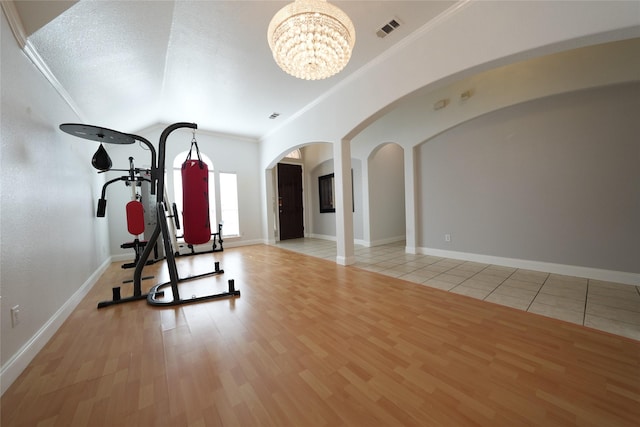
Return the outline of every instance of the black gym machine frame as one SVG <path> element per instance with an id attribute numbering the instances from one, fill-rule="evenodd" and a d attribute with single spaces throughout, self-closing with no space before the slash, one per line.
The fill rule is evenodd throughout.
<path id="1" fill-rule="evenodd" d="M 157 157 L 155 148 L 149 141 L 142 137 L 87 125 L 65 124 L 60 126 L 61 130 L 79 137 L 101 142 L 109 142 L 121 144 L 130 144 L 138 140 L 147 146 L 151 154 L 151 194 L 156 196 L 156 204 L 157 222 L 151 235 L 147 240 L 147 244 L 135 266 L 133 281 L 133 296 L 121 298 L 119 294 L 119 288 L 114 288 L 113 300 L 98 302 L 98 309 L 117 304 L 146 299 L 149 304 L 155 306 L 171 306 L 239 296 L 241 291 L 235 289 L 234 279 L 228 279 L 228 292 L 198 296 L 185 299 L 181 298 L 178 287 L 180 283 L 213 275 L 223 274 L 224 270 L 220 269 L 219 262 L 215 262 L 215 267 L 214 271 L 184 278 L 179 277 L 175 258 L 175 254 L 169 234 L 164 196 L 165 192 L 164 172 L 166 161 L 166 142 L 168 137 L 173 131 L 183 128 L 197 129 L 197 123 L 178 122 L 168 126 L 162 133 L 160 137 Z M 169 273 L 169 282 L 158 284 L 152 287 L 147 294 L 142 294 L 142 272 L 159 238 L 162 233 L 166 261 Z M 173 299 L 168 300 L 160 300 L 166 287 L 171 287 Z M 110 140 L 104 140 L 105 134 Z"/>
<path id="2" fill-rule="evenodd" d="M 165 214 L 164 197 L 165 189 L 164 176 L 166 148 L 166 141 L 170 133 L 181 128 L 197 129 L 196 123 L 173 123 L 163 131 L 160 138 L 158 152 L 158 164 L 156 177 L 157 185 L 157 207 L 158 219 L 157 224 L 137 265 L 134 274 L 134 288 L 141 289 L 141 279 L 142 271 L 151 251 L 151 247 L 155 244 L 162 231 L 167 265 L 169 271 L 170 281 L 165 283 L 156 285 L 150 289 L 147 300 L 149 304 L 159 306 L 168 306 L 205 301 L 236 296 L 240 296 L 240 291 L 235 289 L 234 279 L 229 279 L 228 284 L 228 291 L 223 293 L 200 296 L 184 299 L 180 297 L 178 286 L 180 282 L 197 279 L 206 276 L 225 273 L 219 266 L 219 262 L 215 262 L 215 271 L 185 278 L 179 278 L 171 239 L 167 237 L 169 232 Z M 164 295 L 164 291 L 160 291 L 167 286 L 171 287 L 173 299 L 168 301 L 159 300 L 155 297 Z"/>

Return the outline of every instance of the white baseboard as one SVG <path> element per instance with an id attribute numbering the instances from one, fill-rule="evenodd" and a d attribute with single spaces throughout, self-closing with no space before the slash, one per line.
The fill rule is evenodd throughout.
<path id="1" fill-rule="evenodd" d="M 310 233 L 307 237 L 312 238 L 319 239 L 323 240 L 336 241 L 336 236 L 326 235 Z"/>
<path id="2" fill-rule="evenodd" d="M 367 247 L 371 247 L 371 243 L 368 241 L 360 239 L 354 239 L 354 244 L 357 245 Z"/>
<path id="3" fill-rule="evenodd" d="M 115 255 L 111 255 L 111 262 L 117 262 L 134 261 L 135 258 L 129 254 L 117 254 Z"/>
<path id="4" fill-rule="evenodd" d="M 372 241 L 368 241 L 363 239 L 354 239 L 354 244 L 366 247 L 372 247 L 384 245 L 398 242 L 403 241 L 407 238 L 404 235 Z M 317 234 L 310 234 L 305 237 L 331 241 L 337 241 L 336 236 L 325 235 Z"/>
<path id="5" fill-rule="evenodd" d="M 421 247 L 417 249 L 417 253 L 421 254 L 476 262 L 546 272 L 557 274 L 579 277 L 631 285 L 640 286 L 640 274 L 600 269 L 587 267 L 567 265 L 546 262 L 526 260 L 494 256 Z"/>
<path id="6" fill-rule="evenodd" d="M 265 240 L 261 239 L 254 239 L 252 240 L 233 240 L 235 241 L 225 240 L 223 241 L 224 248 L 231 248 L 238 247 L 255 245 L 260 244 L 266 244 Z"/>
<path id="7" fill-rule="evenodd" d="M 373 247 L 394 243 L 403 241 L 407 240 L 405 235 L 400 235 L 402 236 L 397 236 L 383 239 L 373 240 L 375 241 L 370 241 L 368 247 Z"/>
<path id="8" fill-rule="evenodd" d="M 336 263 L 339 265 L 346 266 L 351 265 L 356 263 L 356 257 L 354 256 L 347 257 L 337 256 L 336 259 Z"/>
<path id="9" fill-rule="evenodd" d="M 4 364 L 0 370 L 0 376 L 1 394 L 3 394 L 26 368 L 33 359 L 52 337 L 60 327 L 95 284 L 107 268 L 112 262 L 112 258 L 108 258 L 85 282 L 29 340 Z"/>

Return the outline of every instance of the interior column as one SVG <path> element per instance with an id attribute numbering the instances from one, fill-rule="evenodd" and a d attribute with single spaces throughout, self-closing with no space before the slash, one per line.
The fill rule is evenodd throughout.
<path id="1" fill-rule="evenodd" d="M 334 178 L 335 192 L 334 199 L 336 218 L 336 240 L 337 250 L 336 263 L 343 265 L 355 264 L 353 228 L 352 195 L 350 140 L 343 140 L 334 144 Z"/>
<path id="2" fill-rule="evenodd" d="M 404 162 L 405 202 L 405 219 L 406 235 L 405 252 L 412 254 L 416 254 L 417 229 L 416 220 L 417 216 L 416 207 L 416 196 L 417 181 L 415 159 L 415 147 L 408 148 L 404 146 Z"/>

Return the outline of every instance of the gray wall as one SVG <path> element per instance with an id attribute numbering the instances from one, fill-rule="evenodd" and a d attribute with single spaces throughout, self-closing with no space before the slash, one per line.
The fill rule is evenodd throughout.
<path id="1" fill-rule="evenodd" d="M 308 231 L 310 235 L 318 237 L 330 238 L 336 236 L 336 214 L 327 212 L 325 213 L 320 213 L 319 204 L 319 196 L 318 177 L 334 172 L 333 158 L 322 162 L 311 169 L 306 185 L 305 191 L 308 195 L 310 212 L 308 214 L 310 221 L 311 230 Z M 354 210 L 353 214 L 354 230 L 354 239 L 363 239 L 363 209 L 362 194 L 359 190 L 362 186 L 362 160 L 352 158 L 353 182 L 353 200 Z M 308 164 L 305 158 L 305 165 Z"/>
<path id="2" fill-rule="evenodd" d="M 397 144 L 389 143 L 381 146 L 370 156 L 368 169 L 369 175 L 368 189 L 369 193 L 369 207 L 370 235 L 371 245 L 384 244 L 393 241 L 404 240 L 406 232 L 405 219 L 404 161 L 404 150 Z"/>
<path id="3" fill-rule="evenodd" d="M 78 118 L 19 48 L 10 30 L 4 14 L 1 14 L 1 95 L 0 196 L 0 228 L 1 244 L 0 273 L 1 293 L 1 342 L 2 386 L 4 390 L 30 359 L 64 319 L 70 301 L 82 289 L 88 288 L 94 275 L 109 258 L 109 239 L 106 224 L 95 219 L 95 201 L 102 184 L 102 178 L 91 165 L 90 160 L 98 144 L 71 136 L 58 130 L 58 125 L 67 122 L 78 122 Z M 12 329 L 10 307 L 20 305 L 20 323 Z M 20 352 L 23 356 L 16 363 L 16 357 Z"/>
<path id="4" fill-rule="evenodd" d="M 330 212 L 320 213 L 318 178 L 321 176 L 334 173 L 333 160 L 327 160 L 313 168 L 310 173 L 310 179 L 308 183 L 309 188 L 307 190 L 311 200 L 310 209 L 311 228 L 310 232 L 313 236 L 322 237 L 335 237 L 336 234 L 335 213 Z"/>
<path id="5" fill-rule="evenodd" d="M 634 83 L 560 95 L 529 102 L 482 116 L 441 134 L 418 147 L 419 246 L 423 247 L 636 273 L 640 272 L 640 116 L 640 84 Z M 451 243 L 444 242 L 445 233 L 451 234 Z"/>

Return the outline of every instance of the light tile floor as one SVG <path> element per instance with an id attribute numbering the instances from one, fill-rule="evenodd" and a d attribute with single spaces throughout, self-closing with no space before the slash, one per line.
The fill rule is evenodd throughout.
<path id="1" fill-rule="evenodd" d="M 403 241 L 391 244 L 374 247 L 355 246 L 356 267 L 451 292 L 582 325 L 640 341 L 640 287 L 576 277 L 438 257 L 405 253 Z M 305 238 L 278 242 L 277 246 L 297 252 L 334 261 L 336 257 L 335 241 Z"/>

